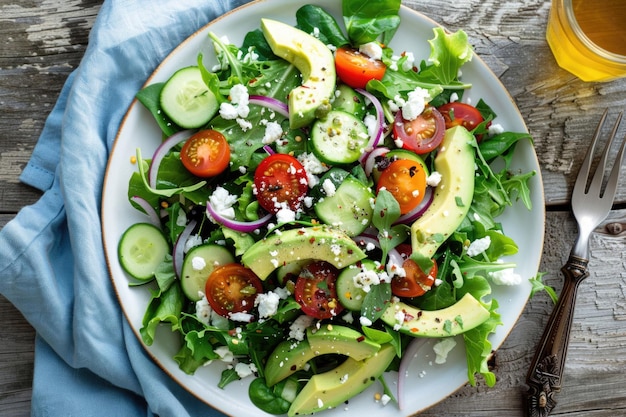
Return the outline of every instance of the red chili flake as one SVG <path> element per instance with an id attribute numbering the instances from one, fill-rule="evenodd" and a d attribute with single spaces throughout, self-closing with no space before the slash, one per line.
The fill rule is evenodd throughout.
<path id="1" fill-rule="evenodd" d="M 415 333 L 419 332 L 419 329 L 418 328 L 412 328 L 409 330 L 413 333 Z"/>
<path id="2" fill-rule="evenodd" d="M 357 338 L 357 342 L 363 342 L 365 339 L 365 337 L 363 336 L 361 336 Z"/>
<path id="3" fill-rule="evenodd" d="M 311 244 L 314 244 L 315 242 L 315 237 L 311 237 L 309 240 L 310 245 Z"/>

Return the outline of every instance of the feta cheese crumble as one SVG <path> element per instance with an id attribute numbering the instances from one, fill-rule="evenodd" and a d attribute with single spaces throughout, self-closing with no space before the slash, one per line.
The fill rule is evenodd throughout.
<path id="1" fill-rule="evenodd" d="M 491 240 L 489 236 L 484 237 L 479 239 L 474 240 L 469 246 L 467 250 L 467 255 L 471 257 L 477 256 L 487 250 L 490 246 Z"/>
<path id="2" fill-rule="evenodd" d="M 442 364 L 446 362 L 449 352 L 456 346 L 457 342 L 452 338 L 444 338 L 437 343 L 433 346 L 433 350 L 436 354 L 435 363 L 438 364 Z"/>

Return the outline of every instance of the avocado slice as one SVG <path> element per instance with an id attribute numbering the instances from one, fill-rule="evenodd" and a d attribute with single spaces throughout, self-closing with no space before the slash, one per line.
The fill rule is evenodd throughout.
<path id="1" fill-rule="evenodd" d="M 459 334 L 476 327 L 486 321 L 490 316 L 490 312 L 477 300 L 471 294 L 467 293 L 453 305 L 439 310 L 426 311 L 402 302 L 392 303 L 384 312 L 381 318 L 385 323 L 404 333 L 420 337 L 447 337 Z"/>
<path id="2" fill-rule="evenodd" d="M 469 131 L 462 126 L 457 126 L 447 130 L 434 161 L 434 169 L 441 174 L 441 181 L 434 190 L 433 201 L 423 215 L 412 224 L 411 231 L 413 252 L 420 254 L 424 257 L 430 259 L 439 247 L 459 226 L 468 213 L 474 194 L 475 160 L 474 149 L 471 142 L 475 140 Z"/>
<path id="3" fill-rule="evenodd" d="M 277 268 L 288 263 L 305 259 L 325 260 L 340 269 L 356 262 L 367 256 L 350 237 L 340 230 L 327 226 L 313 226 L 289 230 L 279 233 L 275 233 L 268 237 L 255 243 L 244 253 L 241 260 L 244 265 L 252 270 L 260 279 L 264 280 Z"/>
<path id="4" fill-rule="evenodd" d="M 330 108 L 330 100 L 334 92 L 336 80 L 336 74 L 333 54 L 323 42 L 307 33 L 290 25 L 275 20 L 263 18 L 261 22 L 261 28 L 270 47 L 275 55 L 293 64 L 302 73 L 302 85 L 293 89 L 289 95 L 289 113 L 290 127 L 294 129 L 309 125 L 316 117 L 316 112 L 319 107 Z"/>
<path id="5" fill-rule="evenodd" d="M 268 358 L 265 370 L 266 385 L 272 386 L 303 368 L 308 361 L 318 356 L 326 354 L 340 354 L 348 356 L 358 361 L 375 355 L 381 348 L 380 344 L 372 341 L 356 330 L 344 326 L 328 324 L 316 330 L 307 329 L 306 338 L 302 341 L 286 340 L 280 343 Z"/>
<path id="6" fill-rule="evenodd" d="M 334 369 L 321 374 L 314 375 L 307 383 L 292 403 L 287 416 L 310 414 L 337 406 L 363 391 L 382 375 L 396 355 L 395 348 L 390 344 L 384 344 L 376 355 L 359 361 L 349 357 L 340 365 Z"/>

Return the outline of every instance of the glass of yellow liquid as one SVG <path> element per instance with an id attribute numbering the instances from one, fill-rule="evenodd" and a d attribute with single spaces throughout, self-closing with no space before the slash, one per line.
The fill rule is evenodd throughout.
<path id="1" fill-rule="evenodd" d="M 626 0 L 553 0 L 549 18 L 546 37 L 559 66 L 573 74 L 584 81 L 609 81 L 626 76 Z"/>

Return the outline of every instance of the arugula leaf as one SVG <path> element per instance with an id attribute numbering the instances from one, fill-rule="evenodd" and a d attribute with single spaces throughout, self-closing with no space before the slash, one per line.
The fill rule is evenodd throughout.
<path id="1" fill-rule="evenodd" d="M 374 41 L 382 34 L 382 42 L 387 45 L 390 42 L 400 23 L 399 11 L 401 3 L 401 0 L 371 0 L 367 1 L 357 0 L 343 0 L 342 6 L 344 21 L 350 40 L 357 46 Z"/>
<path id="2" fill-rule="evenodd" d="M 558 297 L 554 288 L 543 283 L 542 278 L 547 273 L 543 272 L 539 272 L 536 276 L 529 279 L 531 286 L 530 299 L 537 293 L 541 291 L 545 291 L 551 299 L 555 305 L 558 301 Z"/>
<path id="3" fill-rule="evenodd" d="M 177 325 L 182 311 L 184 296 L 180 285 L 172 285 L 165 291 L 156 290 L 152 292 L 152 298 L 145 312 L 140 331 L 141 337 L 145 344 L 149 346 L 153 343 L 157 327 L 164 322 L 168 322 L 173 325 Z"/>
<path id="4" fill-rule="evenodd" d="M 146 167 L 142 158 L 141 154 L 141 150 L 137 147 L 136 152 L 137 163 L 138 167 L 140 176 L 144 184 L 145 188 L 154 194 L 166 197 L 170 197 L 176 194 L 179 194 L 183 192 L 192 192 L 197 190 L 201 188 L 208 183 L 204 180 L 192 185 L 179 187 L 175 186 L 173 188 L 161 189 L 152 188 L 148 183 L 147 176 L 145 171 Z"/>

